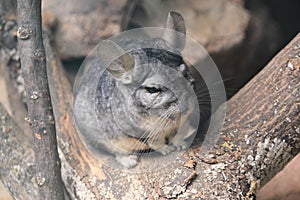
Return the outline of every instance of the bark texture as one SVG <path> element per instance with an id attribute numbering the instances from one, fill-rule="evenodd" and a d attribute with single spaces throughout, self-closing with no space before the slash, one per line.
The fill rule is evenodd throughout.
<path id="1" fill-rule="evenodd" d="M 38 187 L 35 183 L 35 167 L 34 152 L 28 138 L 24 137 L 22 130 L 14 123 L 12 118 L 10 117 L 1 104 L 0 105 L 0 146 L 0 177 L 4 184 L 9 190 L 15 199 L 39 199 Z"/>
<path id="2" fill-rule="evenodd" d="M 292 200 L 296 200 L 300 198 L 300 179 L 299 175 L 295 175 L 295 172 L 299 172 L 300 170 L 300 153 L 298 153 L 298 155 L 291 161 L 286 165 L 284 169 L 280 172 L 269 182 L 259 190 L 257 197 L 260 200 L 272 200 L 277 199 Z"/>
<path id="3" fill-rule="evenodd" d="M 46 60 L 44 47 L 43 43 L 41 21 L 41 0 L 19 0 L 17 5 L 18 15 L 18 23 L 19 27 L 17 32 L 23 76 L 25 83 L 25 89 L 27 98 L 28 116 L 28 122 L 31 127 L 34 139 L 35 163 L 36 174 L 35 178 L 35 182 L 39 187 L 39 197 L 45 199 L 64 199 L 63 188 L 63 184 L 61 179 L 60 162 L 58 155 L 57 146 L 55 127 L 55 123 L 48 85 L 46 69 Z"/>

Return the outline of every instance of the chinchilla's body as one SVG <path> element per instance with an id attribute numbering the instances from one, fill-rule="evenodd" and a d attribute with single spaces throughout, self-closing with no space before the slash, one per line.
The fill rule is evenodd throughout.
<path id="1" fill-rule="evenodd" d="M 135 153 L 152 150 L 166 154 L 173 150 L 187 147 L 185 139 L 195 133 L 197 127 L 190 122 L 195 118 L 192 113 L 196 109 L 194 100 L 191 96 L 193 80 L 180 53 L 185 43 L 179 40 L 170 33 L 166 33 L 163 38 L 157 38 L 141 41 L 122 41 L 122 46 L 110 41 L 105 41 L 98 50 L 98 59 L 88 71 L 79 88 L 74 100 L 74 118 L 81 135 L 88 147 L 95 151 L 104 150 L 115 155 L 117 160 L 125 167 L 131 167 L 136 165 Z M 175 12 L 171 12 L 168 17 L 166 27 L 181 32 L 180 36 L 185 35 L 185 27 L 181 15 Z M 89 79 L 94 74 L 101 73 L 101 69 L 108 64 L 106 69 L 98 80 Z M 130 50 L 125 52 L 120 46 L 125 47 Z M 184 133 L 177 133 L 181 127 Z M 90 88 L 96 86 L 96 90 Z"/>

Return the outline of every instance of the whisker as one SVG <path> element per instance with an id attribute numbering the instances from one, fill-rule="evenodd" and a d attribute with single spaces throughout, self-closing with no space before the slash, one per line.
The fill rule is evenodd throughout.
<path id="1" fill-rule="evenodd" d="M 154 141 L 154 143 L 157 139 L 161 139 L 159 138 L 160 136 L 159 134 L 155 134 L 154 137 L 148 138 L 147 142 L 149 143 L 150 141 L 150 143 Z M 161 124 L 161 130 L 164 130 L 164 128 L 169 126 L 169 125 L 173 122 L 169 120 L 165 120 L 165 123 Z M 146 158 L 147 158 L 151 155 L 148 153 L 146 155 L 142 155 Z M 163 134 L 165 133 L 160 133 Z"/>
<path id="2" fill-rule="evenodd" d="M 171 120 L 167 120 L 169 117 L 176 109 L 172 109 L 166 112 L 158 118 L 161 120 L 156 120 L 153 124 L 152 122 L 150 129 L 151 127 L 150 135 L 149 133 L 147 139 L 149 140 L 154 134 L 154 136 L 158 135 L 157 133 L 164 129 L 166 126 L 167 128 L 167 126 L 170 121 Z M 152 129 L 152 127 L 155 127 L 155 129 Z"/>
<path id="3" fill-rule="evenodd" d="M 157 128 L 150 132 L 156 131 L 154 132 L 158 132 L 155 130 L 159 129 L 158 130 L 162 129 L 158 126 L 156 126 L 157 124 L 160 125 L 164 123 L 165 123 L 165 122 L 173 112 L 175 110 L 169 110 L 171 111 L 166 111 L 163 115 L 158 118 L 158 120 L 156 120 L 153 124 L 152 122 L 151 127 L 148 128 L 150 128 L 154 126 L 155 128 Z M 153 134 L 152 132 L 149 136 L 149 137 L 153 135 Z"/>
<path id="4" fill-rule="evenodd" d="M 148 127 L 144 132 L 141 137 L 141 138 L 145 138 L 145 140 L 144 142 L 146 143 L 150 141 L 155 141 L 159 136 L 160 135 L 156 133 L 159 133 L 162 129 L 168 126 L 169 120 L 167 120 L 171 114 L 175 111 L 176 107 L 175 109 L 170 109 L 172 110 L 167 111 L 164 113 L 150 125 Z M 135 142 L 137 143 L 133 145 L 132 149 L 138 149 L 139 145 L 139 142 Z M 153 128 L 154 126 L 154 130 Z"/>

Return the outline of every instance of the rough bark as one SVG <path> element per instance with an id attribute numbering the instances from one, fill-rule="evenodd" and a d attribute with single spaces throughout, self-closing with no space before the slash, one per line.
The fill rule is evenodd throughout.
<path id="1" fill-rule="evenodd" d="M 34 153 L 32 148 L 32 144 L 27 137 L 21 137 L 24 136 L 22 130 L 14 123 L 12 118 L 10 117 L 1 104 L 0 105 L 0 146 L 0 175 L 1 179 L 4 184 L 9 190 L 15 199 L 39 199 L 38 187 L 35 181 L 35 166 Z"/>
<path id="2" fill-rule="evenodd" d="M 293 160 L 288 163 L 282 171 L 281 171 L 269 182 L 258 192 L 257 199 L 262 200 L 272 200 L 276 199 L 291 200 L 296 200 L 300 198 L 300 181 L 299 174 L 295 175 L 295 172 L 299 172 L 300 170 L 300 152 Z"/>
<path id="3" fill-rule="evenodd" d="M 39 197 L 46 199 L 64 199 L 63 188 L 63 184 L 61 179 L 60 162 L 58 155 L 54 118 L 48 85 L 46 69 L 46 59 L 43 43 L 41 21 L 41 0 L 19 0 L 17 5 L 18 15 L 18 23 L 19 27 L 17 31 L 22 69 L 23 77 L 25 81 L 25 89 L 27 98 L 28 116 L 28 120 L 30 124 L 34 139 L 35 163 L 36 175 L 35 179 L 36 183 L 39 187 Z"/>
<path id="4" fill-rule="evenodd" d="M 300 148 L 299 135 L 300 114 L 299 100 L 300 78 L 299 74 L 300 66 L 299 54 L 300 48 L 300 34 L 285 48 L 251 81 L 237 94 L 226 103 L 227 109 L 227 115 L 224 124 L 216 124 L 223 127 L 222 131 L 214 134 L 219 134 L 219 139 L 209 154 L 203 157 L 199 157 L 199 148 L 178 153 L 178 159 L 171 165 L 159 171 L 140 174 L 132 174 L 125 171 L 112 169 L 102 164 L 84 147 L 76 131 L 72 118 L 72 102 L 71 87 L 65 77 L 60 63 L 52 53 L 47 52 L 50 61 L 48 70 L 52 98 L 55 105 L 54 111 L 57 121 L 57 130 L 61 152 L 63 179 L 69 192 L 73 198 L 84 199 L 169 199 L 173 198 L 184 199 L 219 199 L 254 198 L 257 189 L 263 185 L 280 170 L 290 160 L 298 153 Z"/>

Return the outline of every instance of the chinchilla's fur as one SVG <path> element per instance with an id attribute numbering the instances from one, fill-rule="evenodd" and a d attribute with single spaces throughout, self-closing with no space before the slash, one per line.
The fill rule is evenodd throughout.
<path id="1" fill-rule="evenodd" d="M 184 48 L 185 41 L 179 40 L 170 33 L 167 32 L 163 38 L 156 38 L 138 42 L 134 41 L 124 41 L 125 45 L 133 49 L 132 51 L 126 52 L 114 42 L 108 41 L 103 42 L 103 48 L 99 49 L 98 54 L 100 62 L 94 62 L 95 67 L 91 67 L 79 88 L 74 100 L 74 117 L 78 128 L 88 147 L 94 150 L 104 150 L 115 155 L 117 160 L 125 167 L 131 167 L 137 164 L 135 153 L 150 150 L 154 150 L 166 154 L 176 149 L 186 148 L 185 139 L 193 134 L 196 128 L 189 121 L 193 117 L 192 112 L 195 108 L 194 103 L 190 96 L 191 86 L 194 81 L 189 72 L 181 56 L 180 51 Z M 166 28 L 181 32 L 185 36 L 185 27 L 183 19 L 180 14 L 174 12 L 170 12 L 167 19 Z M 109 54 L 120 54 L 121 56 L 109 65 L 99 80 L 93 80 L 89 78 L 89 74 L 99 73 L 97 65 L 103 65 L 106 63 L 105 59 L 110 58 Z M 184 126 L 185 134 L 175 134 L 180 126 Z M 96 92 L 90 88 L 91 84 L 96 86 Z M 145 45 L 152 48 L 141 48 Z M 109 52 L 103 51 L 103 49 L 109 50 Z M 96 85 L 91 83 L 96 81 Z"/>

